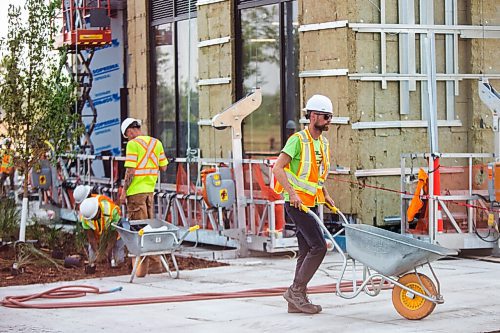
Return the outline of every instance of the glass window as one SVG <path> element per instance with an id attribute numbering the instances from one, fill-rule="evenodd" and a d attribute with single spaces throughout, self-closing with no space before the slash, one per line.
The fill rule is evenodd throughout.
<path id="1" fill-rule="evenodd" d="M 199 117 L 198 98 L 198 69 L 197 22 L 196 18 L 186 19 L 190 15 L 183 12 L 183 17 L 168 17 L 152 22 L 157 24 L 152 27 L 153 37 L 153 74 L 156 78 L 156 84 L 152 89 L 154 108 L 152 115 L 153 135 L 163 142 L 167 158 L 186 157 L 188 148 L 195 149 L 199 147 L 198 121 Z M 176 169 L 170 166 L 166 173 L 162 173 L 162 182 L 176 183 Z M 168 20 L 173 22 L 159 24 L 155 22 Z"/>
<path id="2" fill-rule="evenodd" d="M 285 142 L 295 129 L 299 129 L 300 109 L 301 111 L 299 91 L 299 43 L 298 20 L 298 1 L 283 3 L 284 15 L 283 23 L 284 27 L 284 57 L 283 55 L 285 87 L 284 89 L 285 101 L 285 106 L 283 112 L 284 116 L 283 123 L 284 132 L 282 137 Z M 294 128 L 289 128 L 293 125 L 297 126 Z"/>
<path id="3" fill-rule="evenodd" d="M 178 140 L 180 156 L 186 156 L 187 148 L 199 148 L 198 123 L 199 118 L 198 99 L 198 69 L 197 26 L 197 19 L 192 19 L 177 22 L 178 32 L 178 70 L 179 118 L 179 133 Z"/>
<path id="4" fill-rule="evenodd" d="M 263 98 L 261 107 L 245 119 L 243 127 L 243 147 L 246 155 L 275 155 L 279 153 L 287 137 L 286 124 L 290 121 L 298 127 L 299 112 L 298 65 L 298 35 L 297 16 L 298 8 L 297 1 L 289 1 L 263 6 L 240 9 L 240 15 L 241 39 L 240 43 L 241 61 L 237 66 L 241 66 L 242 70 L 239 74 L 239 98 L 243 97 L 257 87 L 262 89 Z"/>
<path id="5" fill-rule="evenodd" d="M 174 42 L 175 36 L 172 22 L 154 27 L 154 37 L 155 49 L 154 49 L 156 69 L 155 110 L 153 116 L 153 135 L 163 143 L 167 158 L 176 156 L 176 144 L 177 140 L 176 121 L 175 88 L 175 55 Z"/>

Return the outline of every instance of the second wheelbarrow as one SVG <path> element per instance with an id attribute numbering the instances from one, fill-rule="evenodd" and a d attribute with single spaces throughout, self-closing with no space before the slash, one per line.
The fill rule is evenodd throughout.
<path id="1" fill-rule="evenodd" d="M 181 235 L 178 227 L 165 221 L 154 219 L 149 219 L 145 220 L 138 220 L 130 221 L 128 226 L 113 224 L 120 236 L 123 240 L 128 250 L 129 254 L 135 256 L 134 268 L 131 274 L 130 281 L 132 283 L 134 279 L 137 269 L 147 256 L 159 256 L 162 263 L 169 275 L 174 278 L 179 278 L 179 268 L 174 253 L 180 246 L 183 241 L 190 232 L 200 229 L 197 225 L 190 228 Z M 166 255 L 170 255 L 174 268 L 174 273 L 173 277 L 167 260 Z"/>

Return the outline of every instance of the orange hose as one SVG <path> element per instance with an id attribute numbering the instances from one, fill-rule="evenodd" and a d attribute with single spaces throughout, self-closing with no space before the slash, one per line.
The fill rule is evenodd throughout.
<path id="1" fill-rule="evenodd" d="M 79 302 L 53 303 L 55 304 L 39 303 L 29 304 L 25 302 L 40 298 L 56 299 L 67 298 L 82 297 L 89 293 L 99 294 L 108 293 L 121 290 L 121 287 L 108 291 L 101 291 L 95 287 L 83 285 L 75 285 L 55 288 L 41 293 L 35 294 L 15 296 L 6 296 L 0 304 L 5 307 L 16 308 L 48 309 L 65 308 L 96 307 L 133 305 L 161 303 L 181 302 L 207 300 L 214 300 L 236 298 L 281 296 L 286 291 L 287 287 L 266 288 L 224 293 L 202 293 L 171 296 L 165 296 L 142 298 L 134 298 L 114 300 Z M 308 288 L 308 294 L 329 293 L 335 293 L 336 289 L 336 284 L 327 284 Z M 340 284 L 342 293 L 352 291 L 352 281 L 347 281 Z M 393 286 L 386 282 L 381 289 L 389 289 Z M 357 280 L 357 285 L 361 285 L 362 281 Z"/>

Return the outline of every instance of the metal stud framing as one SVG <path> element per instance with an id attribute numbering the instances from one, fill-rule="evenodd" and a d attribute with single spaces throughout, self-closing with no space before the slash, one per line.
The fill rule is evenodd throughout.
<path id="1" fill-rule="evenodd" d="M 455 98 L 459 93 L 459 81 L 465 79 L 476 79 L 481 75 L 471 74 L 460 74 L 458 66 L 458 37 L 465 38 L 500 38 L 500 26 L 484 26 L 458 25 L 458 11 L 457 0 L 444 0 L 444 25 L 436 25 L 434 19 L 434 0 L 419 0 L 418 4 L 419 10 L 419 25 L 415 21 L 415 0 L 398 0 L 398 24 L 386 24 L 386 0 L 380 0 L 380 24 L 354 23 L 348 23 L 349 27 L 357 32 L 380 33 L 380 48 L 381 52 L 380 67 L 380 73 L 353 73 L 348 75 L 351 80 L 372 81 L 381 81 L 381 89 L 387 89 L 387 81 L 399 81 L 400 91 L 400 114 L 405 115 L 410 114 L 410 105 L 409 101 L 410 91 L 416 91 L 416 82 L 420 80 L 421 92 L 421 120 L 427 120 L 429 112 L 428 97 L 427 49 L 422 40 L 430 33 L 444 35 L 445 43 L 444 73 L 436 73 L 436 79 L 445 81 L 445 89 L 446 121 L 455 121 Z M 394 33 L 399 35 L 399 73 L 387 73 L 386 33 Z M 416 54 L 416 34 L 419 34 L 420 48 L 420 66 L 417 73 Z M 492 78 L 500 77 L 500 74 L 487 74 Z"/>

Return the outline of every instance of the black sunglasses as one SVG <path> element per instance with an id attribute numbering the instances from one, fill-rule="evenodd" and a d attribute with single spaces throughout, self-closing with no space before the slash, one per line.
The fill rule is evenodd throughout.
<path id="1" fill-rule="evenodd" d="M 323 116 L 324 120 L 331 120 L 333 116 L 332 114 L 325 113 L 315 112 L 316 114 L 321 115 Z"/>

